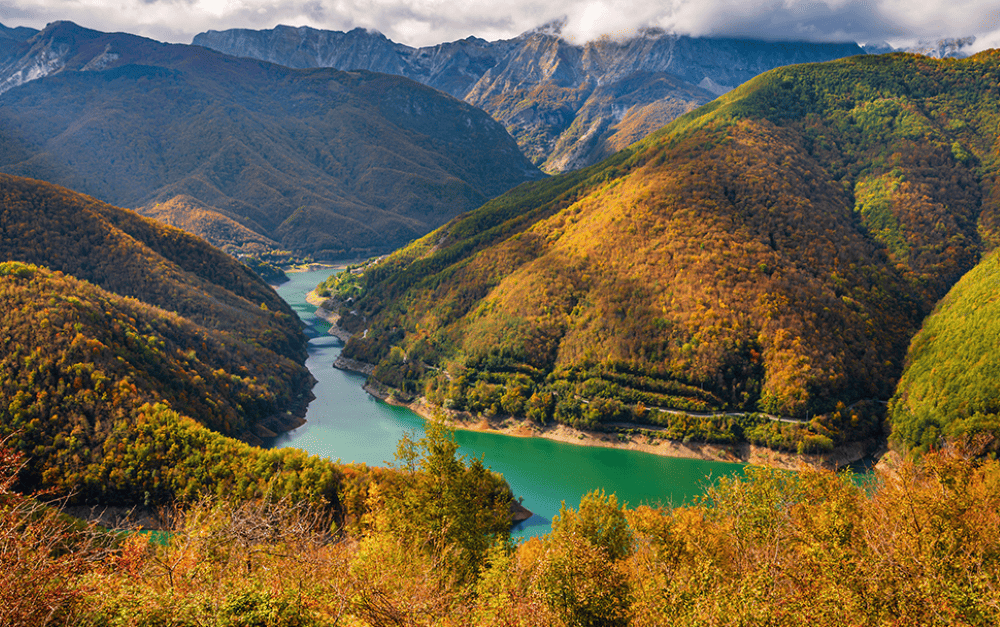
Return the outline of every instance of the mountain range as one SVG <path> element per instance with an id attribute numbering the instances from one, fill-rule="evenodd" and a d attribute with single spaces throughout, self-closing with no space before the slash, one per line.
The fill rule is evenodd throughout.
<path id="1" fill-rule="evenodd" d="M 508 135 L 483 112 L 406 78 L 362 70 L 299 69 L 121 34 L 104 34 L 63 22 L 34 33 L 12 28 L 1 31 L 0 166 L 116 198 L 240 253 L 278 250 L 329 257 L 383 250 L 408 241 L 464 208 L 455 220 L 366 271 L 360 298 L 341 317 L 348 331 L 366 331 L 346 345 L 345 356 L 375 363 L 379 380 L 447 406 L 590 426 L 631 420 L 658 426 L 677 439 L 740 440 L 811 451 L 879 431 L 881 410 L 903 368 L 908 343 L 934 305 L 997 241 L 993 120 L 995 54 L 937 60 L 915 55 L 866 56 L 768 71 L 596 165 L 522 186 L 469 212 L 484 199 L 540 174 L 519 153 Z M 644 75 L 665 64 L 679 73 L 656 80 L 723 91 L 743 69 L 736 59 L 780 45 L 673 37 L 653 30 L 626 42 L 603 40 L 575 48 L 559 38 L 558 25 L 495 44 L 471 39 L 430 49 L 403 48 L 372 32 L 331 33 L 346 64 L 365 59 L 443 86 L 504 99 L 519 85 L 557 85 L 572 91 L 596 76 L 647 92 Z M 294 360 L 301 357 L 300 334 L 243 316 L 230 319 L 216 311 L 230 296 L 215 294 L 208 305 L 186 285 L 151 279 L 164 265 L 90 256 L 93 236 L 66 243 L 49 235 L 92 230 L 62 218 L 26 234 L 34 218 L 11 223 L 8 259 L 65 272 L 143 301 Z M 729 62 L 712 76 L 688 60 L 710 45 Z M 253 437 L 252 421 L 217 418 L 227 431 Z M 130 235 L 151 230 L 114 209 Z M 151 239 L 162 254 L 172 231 Z M 260 316 L 276 304 L 260 300 Z M 803 54 L 797 43 L 784 53 Z"/>
<path id="2" fill-rule="evenodd" d="M 399 250 L 335 274 L 323 286 L 350 339 L 343 354 L 375 364 L 373 376 L 401 400 L 421 395 L 434 406 L 489 418 L 514 416 L 611 432 L 602 440 L 713 442 L 721 456 L 749 442 L 801 453 L 827 453 L 839 445 L 892 443 L 902 452 L 928 453 L 913 461 L 888 453 L 868 479 L 806 468 L 794 473 L 754 465 L 712 480 L 693 503 L 623 505 L 600 489 L 583 496 L 577 509 L 563 503 L 546 536 L 510 541 L 511 489 L 478 458 L 466 459 L 444 425 L 431 420 L 422 439 L 404 436 L 389 469 L 340 464 L 294 449 L 251 446 L 300 423 L 311 382 L 299 317 L 249 268 L 191 234 L 49 182 L 0 173 L 0 624 L 21 625 L 519 625 L 847 625 L 998 624 L 1000 569 L 1000 352 L 1000 50 L 963 59 L 893 54 L 794 66 L 765 72 L 595 165 L 518 185 Z M 24 80 L 0 96 L 0 152 L 12 165 L 122 194 L 155 177 L 186 171 L 149 210 L 216 238 L 262 249 L 319 235 L 330 218 L 302 205 L 269 232 L 264 209 L 329 188 L 290 176 L 279 186 L 280 165 L 308 153 L 326 168 L 323 128 L 349 126 L 350 150 L 377 153 L 348 180 L 403 161 L 420 166 L 366 182 L 389 195 L 439 175 L 452 147 L 426 128 L 482 124 L 477 137 L 491 137 L 498 125 L 410 79 L 360 71 L 296 70 L 57 25 L 39 34 L 0 28 L 0 55 Z M 162 536 L 116 522 L 112 529 L 71 519 L 56 507 L 76 503 L 161 512 L 175 521 Z M 219 200 L 224 192 L 258 213 L 251 218 Z M 370 228 L 388 228 L 376 209 L 359 217 Z M 142 49 L 144 63 L 128 62 L 128 43 Z M 538 172 L 511 158 L 529 180 Z"/>
<path id="3" fill-rule="evenodd" d="M 780 68 L 759 76 L 598 165 L 514 190 L 411 244 L 366 273 L 362 291 L 341 318 L 347 330 L 359 332 L 345 346 L 344 356 L 380 364 L 375 376 L 403 390 L 424 395 L 443 406 L 597 427 L 604 423 L 643 422 L 661 427 L 672 439 L 745 440 L 796 450 L 822 450 L 841 442 L 880 436 L 883 409 L 904 367 L 908 343 L 937 301 L 998 242 L 997 160 L 1000 54 L 992 51 L 961 60 L 894 54 Z"/>
<path id="4" fill-rule="evenodd" d="M 590 165 L 650 133 L 680 115 L 771 68 L 797 63 L 825 61 L 865 53 L 856 43 L 833 44 L 688 37 L 650 28 L 622 42 L 605 37 L 579 46 L 561 37 L 562 21 L 555 21 L 511 39 L 489 42 L 475 37 L 418 49 L 392 42 L 380 33 L 359 28 L 345 32 L 283 26 L 261 31 L 238 29 L 197 34 L 192 43 L 233 55 L 267 60 L 292 67 L 334 67 L 342 70 L 361 69 L 405 76 L 441 90 L 485 110 L 505 126 L 528 157 L 546 171 L 559 172 Z"/>
<path id="5" fill-rule="evenodd" d="M 131 35 L 102 33 L 60 21 L 22 41 L 8 39 L 0 52 L 0 171 L 54 182 L 186 228 L 235 254 L 283 250 L 324 259 L 391 250 L 522 182 L 543 175 L 525 159 L 504 129 L 482 111 L 408 79 L 363 71 L 347 73 L 329 69 L 296 70 L 261 61 L 233 58 L 201 47 L 163 44 Z"/>

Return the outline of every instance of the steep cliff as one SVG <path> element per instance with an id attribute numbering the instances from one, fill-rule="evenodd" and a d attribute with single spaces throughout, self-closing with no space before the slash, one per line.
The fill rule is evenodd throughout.
<path id="1" fill-rule="evenodd" d="M 562 39 L 558 21 L 508 40 L 489 42 L 475 37 L 425 48 L 413 48 L 391 42 L 380 33 L 356 29 L 347 33 L 281 26 L 264 32 L 238 29 L 201 33 L 194 38 L 194 43 L 230 54 L 268 60 L 293 67 L 333 67 L 341 69 L 364 69 L 402 75 L 446 92 L 484 109 L 508 129 L 527 156 L 547 171 L 566 171 L 589 165 L 664 125 L 669 121 L 765 71 L 789 64 L 830 60 L 864 53 L 856 44 L 824 44 L 687 37 L 650 29 L 624 41 L 602 39 L 579 46 Z"/>

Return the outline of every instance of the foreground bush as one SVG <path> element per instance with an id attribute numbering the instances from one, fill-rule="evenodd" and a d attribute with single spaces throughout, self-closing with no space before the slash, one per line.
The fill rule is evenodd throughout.
<path id="1" fill-rule="evenodd" d="M 515 544 L 495 527 L 499 518 L 471 516 L 480 503 L 455 497 L 462 486 L 476 498 L 477 465 L 456 457 L 445 433 L 403 446 L 403 464 L 395 475 L 374 475 L 367 488 L 371 511 L 347 532 L 307 507 L 290 502 L 232 502 L 216 499 L 199 502 L 178 515 L 166 542 L 159 544 L 148 535 L 114 536 L 113 542 L 60 523 L 44 509 L 11 506 L 28 502 L 4 489 L 0 589 L 0 623 L 7 625 L 166 626 L 445 625 L 549 626 L 766 625 L 994 625 L 1000 623 L 1000 467 L 996 461 L 971 461 L 955 455 L 932 454 L 917 463 L 901 462 L 865 484 L 850 476 L 814 471 L 791 473 L 751 467 L 743 479 L 723 479 L 694 506 L 673 509 L 621 508 L 612 494 L 590 493 L 575 510 L 564 506 L 549 535 Z"/>

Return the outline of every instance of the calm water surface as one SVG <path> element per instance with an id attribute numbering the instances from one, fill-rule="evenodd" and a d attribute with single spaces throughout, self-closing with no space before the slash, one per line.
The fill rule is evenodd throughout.
<path id="1" fill-rule="evenodd" d="M 458 431 L 456 436 L 464 456 L 482 456 L 486 465 L 503 474 L 525 507 L 537 514 L 514 530 L 520 536 L 548 533 L 552 516 L 558 513 L 562 502 L 576 508 L 583 494 L 602 488 L 632 506 L 643 504 L 679 504 L 702 492 L 712 478 L 739 472 L 743 465 L 728 463 L 662 457 L 633 451 L 571 445 L 538 438 L 519 438 L 482 432 Z M 377 401 L 361 389 L 366 377 L 331 367 L 342 346 L 338 339 L 326 334 L 329 324 L 313 315 L 315 308 L 304 301 L 307 293 L 333 272 L 329 269 L 288 274 L 291 280 L 275 289 L 295 309 L 306 324 L 310 339 L 307 366 L 318 381 L 312 392 L 317 396 L 308 409 L 305 425 L 278 438 L 275 446 L 291 446 L 335 460 L 380 465 L 393 460 L 398 440 L 408 431 L 422 434 L 423 419 L 408 410 Z"/>

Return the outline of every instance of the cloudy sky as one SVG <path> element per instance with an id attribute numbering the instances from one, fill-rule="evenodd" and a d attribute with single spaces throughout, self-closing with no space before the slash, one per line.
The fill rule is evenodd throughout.
<path id="1" fill-rule="evenodd" d="M 245 28 L 264 29 L 280 24 L 342 30 L 360 27 L 379 30 L 395 41 L 415 46 L 429 45 L 474 35 L 488 39 L 508 38 L 563 16 L 569 19 L 562 33 L 567 38 L 581 43 L 603 35 L 622 38 L 645 26 L 658 26 L 673 32 L 695 35 L 727 35 L 784 40 L 887 42 L 900 46 L 917 40 L 976 35 L 976 50 L 1000 45 L 1000 0 L 509 0 L 500 3 L 495 0 L 0 0 L 0 23 L 9 26 L 28 26 L 39 28 L 54 20 L 71 20 L 92 29 L 135 33 L 168 42 L 189 43 L 196 33 L 211 29 Z"/>

